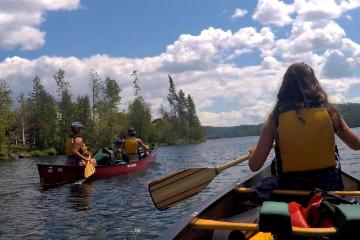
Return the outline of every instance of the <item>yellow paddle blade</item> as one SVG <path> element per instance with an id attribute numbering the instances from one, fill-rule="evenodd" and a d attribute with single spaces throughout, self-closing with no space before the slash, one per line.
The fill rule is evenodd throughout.
<path id="1" fill-rule="evenodd" d="M 273 237 L 271 233 L 268 233 L 261 232 L 257 233 L 249 239 L 252 240 L 273 240 Z"/>
<path id="2" fill-rule="evenodd" d="M 85 178 L 87 178 L 94 174 L 95 172 L 95 168 L 94 164 L 93 164 L 89 162 L 87 162 L 84 173 Z"/>
<path id="3" fill-rule="evenodd" d="M 203 190 L 217 175 L 215 168 L 193 168 L 191 169 L 187 169 L 170 175 L 155 181 L 149 184 L 149 190 L 152 200 L 154 204 L 159 210 L 163 210 L 168 208 L 183 200 L 192 196 Z"/>

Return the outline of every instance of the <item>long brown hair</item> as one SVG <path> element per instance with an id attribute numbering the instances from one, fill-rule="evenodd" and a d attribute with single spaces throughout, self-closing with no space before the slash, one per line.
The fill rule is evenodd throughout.
<path id="1" fill-rule="evenodd" d="M 279 91 L 277 95 L 277 101 L 272 115 L 275 116 L 274 112 L 282 106 L 289 104 L 295 105 L 301 109 L 308 107 L 314 102 L 322 102 L 322 103 L 328 112 L 333 124 L 335 130 L 341 128 L 341 116 L 337 110 L 328 100 L 327 94 L 322 88 L 315 74 L 313 69 L 307 64 L 303 62 L 295 63 L 289 66 L 285 74 L 284 74 L 282 83 Z"/>

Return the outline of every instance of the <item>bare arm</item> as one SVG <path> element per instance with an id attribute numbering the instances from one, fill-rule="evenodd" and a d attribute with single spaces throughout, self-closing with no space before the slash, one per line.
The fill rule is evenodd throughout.
<path id="1" fill-rule="evenodd" d="M 259 170 L 262 167 L 266 160 L 272 148 L 273 143 L 275 139 L 275 124 L 271 119 L 271 117 L 269 117 L 264 124 L 257 145 L 253 147 L 249 150 L 251 154 L 251 156 L 248 163 L 249 165 L 250 170 L 254 172 Z M 257 146 L 261 146 L 258 149 Z"/>
<path id="2" fill-rule="evenodd" d="M 144 144 L 143 143 L 139 138 L 138 140 L 138 147 L 142 147 L 145 151 L 147 151 L 150 149 Z"/>
<path id="3" fill-rule="evenodd" d="M 339 138 L 350 148 L 354 150 L 360 150 L 360 139 L 358 135 L 350 128 L 344 120 L 345 119 L 341 118 L 341 123 L 340 128 L 336 133 Z"/>
<path id="4" fill-rule="evenodd" d="M 77 138 L 74 139 L 73 147 L 72 151 L 74 156 L 75 156 L 80 159 L 85 161 L 89 161 L 90 160 L 81 154 L 80 153 L 80 149 L 82 146 L 83 142 L 82 138 L 77 137 Z"/>

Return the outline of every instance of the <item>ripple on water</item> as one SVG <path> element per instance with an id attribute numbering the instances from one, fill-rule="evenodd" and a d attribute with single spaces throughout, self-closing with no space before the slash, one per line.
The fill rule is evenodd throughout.
<path id="1" fill-rule="evenodd" d="M 246 138 L 223 139 L 212 140 L 202 144 L 164 147 L 157 149 L 157 161 L 145 170 L 129 175 L 95 181 L 90 183 L 79 185 L 70 184 L 52 189 L 44 190 L 40 188 L 35 162 L 64 162 L 63 158 L 45 160 L 27 159 L 0 162 L 0 239 L 52 239 L 56 238 L 65 239 L 104 239 L 108 238 L 117 239 L 153 239 L 198 203 L 214 195 L 223 188 L 239 179 L 245 179 L 250 173 L 245 162 L 220 174 L 203 192 L 172 208 L 162 212 L 156 210 L 152 203 L 147 190 L 147 184 L 160 177 L 191 166 L 218 166 L 247 153 L 247 148 L 256 143 L 257 137 L 244 137 Z M 340 143 L 339 148 L 342 154 L 342 167 L 359 177 L 360 161 L 357 152 L 350 151 Z"/>

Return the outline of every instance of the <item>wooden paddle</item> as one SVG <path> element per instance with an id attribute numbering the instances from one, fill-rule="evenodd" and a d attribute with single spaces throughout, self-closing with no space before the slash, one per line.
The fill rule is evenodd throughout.
<path id="1" fill-rule="evenodd" d="M 89 159 L 90 160 L 86 162 L 86 164 L 84 174 L 85 179 L 89 178 L 91 176 L 95 173 L 95 168 L 94 164 L 90 162 L 91 156 L 90 154 Z"/>
<path id="2" fill-rule="evenodd" d="M 195 195 L 201 191 L 221 172 L 231 167 L 247 160 L 251 157 L 249 156 L 244 156 L 230 162 L 222 166 L 213 168 L 192 168 L 183 170 L 162 178 L 153 182 L 149 184 L 148 188 L 153 202 L 156 208 L 160 210 L 164 210 L 170 207 L 183 200 Z"/>

